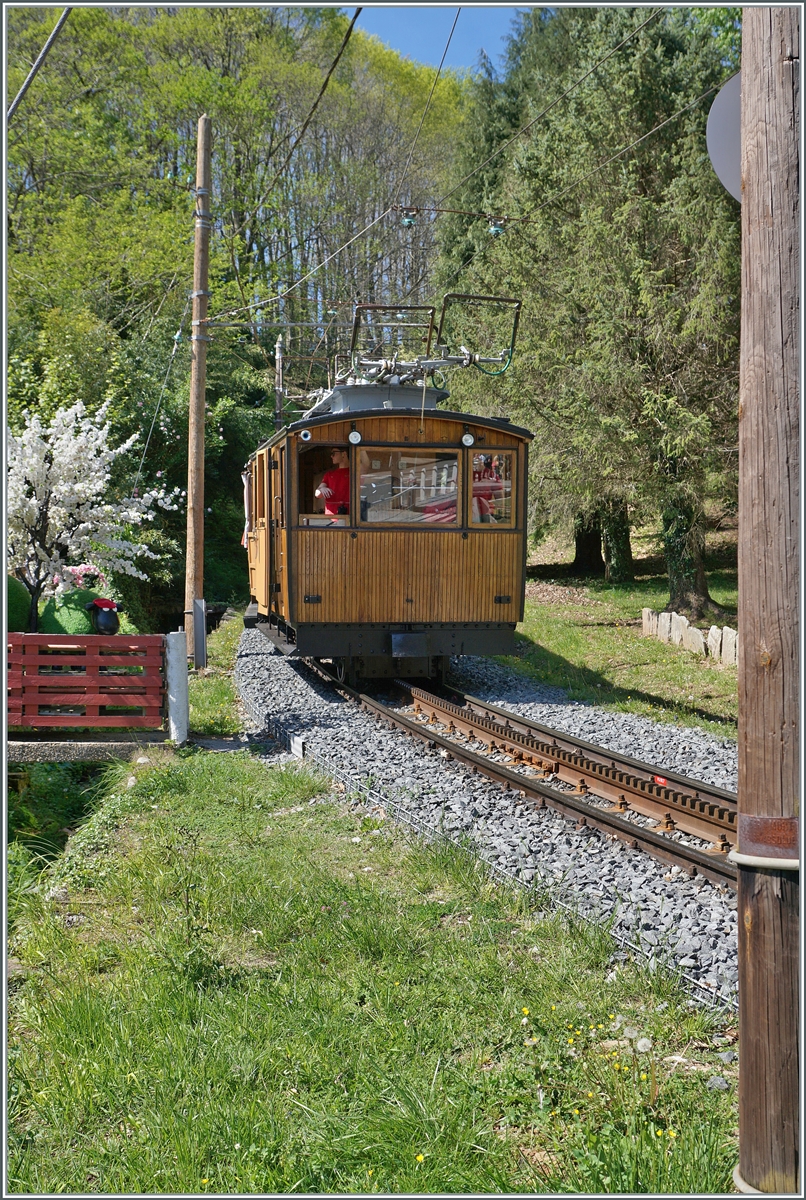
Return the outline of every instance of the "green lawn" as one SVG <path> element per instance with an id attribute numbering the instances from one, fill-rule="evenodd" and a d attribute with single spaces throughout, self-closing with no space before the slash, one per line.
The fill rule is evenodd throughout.
<path id="1" fill-rule="evenodd" d="M 527 586 L 526 614 L 518 633 L 518 654 L 503 661 L 545 683 L 567 688 L 570 697 L 667 721 L 697 726 L 722 736 L 735 737 L 738 710 L 737 669 L 695 656 L 683 649 L 641 636 L 641 608 L 663 609 L 668 601 L 666 576 L 648 575 L 631 585 L 615 586 L 600 582 L 565 579 L 531 581 Z M 709 573 L 710 593 L 729 610 L 736 605 L 736 572 L 726 568 Z M 724 621 L 736 628 L 735 616 Z"/>
<path id="2" fill-rule="evenodd" d="M 49 882 L 68 886 L 70 899 L 52 903 L 29 891 L 16 897 L 11 952 L 21 964 L 10 995 L 9 1191 L 19 1193 L 513 1192 L 560 1191 L 720 1192 L 728 1189 L 735 1159 L 735 1072 L 715 1060 L 716 1016 L 688 1008 L 671 979 L 629 963 L 613 975 L 607 932 L 541 911 L 539 901 L 490 883 L 484 869 L 459 849 L 428 847 L 342 798 L 310 805 L 329 785 L 301 767 L 267 768 L 245 753 L 184 751 L 108 775 L 105 799 L 70 844 Z M 705 1090 L 713 1073 L 730 1077 L 728 1093 Z"/>
<path id="3" fill-rule="evenodd" d="M 111 765 L 97 779 L 93 812 L 47 870 L 15 840 L 9 858 L 9 1193 L 278 1193 L 724 1192 L 737 1159 L 735 1069 L 716 1060 L 715 1031 L 736 1040 L 725 1015 L 691 1009 L 672 976 L 627 961 L 614 972 L 608 931 L 550 912 L 540 897 L 491 883 L 484 866 L 462 849 L 427 845 L 352 801 L 301 765 L 268 768 L 245 751 L 218 753 L 149 749 L 145 763 Z M 538 654 L 560 675 L 584 641 L 601 656 L 601 631 L 650 653 L 626 622 L 645 599 L 594 587 L 572 597 L 591 623 L 548 602 L 530 601 L 530 616 L 551 650 L 526 641 L 519 669 L 531 669 Z M 195 730 L 222 733 L 237 727 L 230 673 L 241 627 L 233 620 L 210 638 L 210 669 L 192 678 Z M 82 819 L 70 772 L 42 776 L 35 825 Z M 617 669 L 580 660 L 580 687 Z M 712 1073 L 728 1078 L 727 1092 L 705 1089 Z"/>
<path id="4" fill-rule="evenodd" d="M 242 724 L 232 672 L 232 666 L 239 641 L 243 631 L 242 613 L 238 617 L 223 623 L 208 639 L 208 667 L 201 671 L 191 671 L 189 679 L 189 724 L 191 733 L 209 736 L 225 736 L 239 732 Z"/>

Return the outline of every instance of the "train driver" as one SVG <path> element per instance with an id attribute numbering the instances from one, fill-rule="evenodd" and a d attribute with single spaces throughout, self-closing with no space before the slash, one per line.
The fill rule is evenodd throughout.
<path id="1" fill-rule="evenodd" d="M 315 492 L 315 496 L 325 499 L 325 515 L 340 515 L 349 513 L 350 487 L 349 455 L 346 450 L 334 447 L 331 453 L 331 459 L 333 463 L 333 468 L 325 473 L 319 486 Z"/>

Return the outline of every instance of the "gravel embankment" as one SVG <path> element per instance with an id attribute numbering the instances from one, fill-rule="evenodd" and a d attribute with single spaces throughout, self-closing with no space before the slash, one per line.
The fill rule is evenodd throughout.
<path id="1" fill-rule="evenodd" d="M 547 882 L 557 896 L 589 917 L 614 918 L 614 933 L 653 956 L 669 956 L 704 992 L 727 999 L 736 996 L 736 894 L 671 869 L 592 830 L 576 828 L 548 807 L 537 811 L 466 768 L 380 724 L 330 690 L 302 667 L 276 653 L 259 630 L 246 630 L 240 643 L 235 675 L 242 702 L 257 731 L 269 730 L 276 721 L 287 736 L 302 736 L 309 751 L 338 770 L 359 776 L 385 795 L 414 822 L 456 837 L 470 837 L 483 859 L 525 883 Z M 464 658 L 453 661 L 453 679 L 469 692 L 596 743 L 727 788 L 735 789 L 736 745 L 690 730 L 566 701 L 560 690 L 539 687 L 488 660 Z"/>

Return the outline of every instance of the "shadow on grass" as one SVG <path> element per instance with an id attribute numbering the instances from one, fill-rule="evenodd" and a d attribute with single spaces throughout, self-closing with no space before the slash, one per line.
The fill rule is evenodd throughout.
<path id="1" fill-rule="evenodd" d="M 516 655 L 499 658 L 501 662 L 534 676 L 542 684 L 564 689 L 571 700 L 614 705 L 637 701 L 684 719 L 692 716 L 712 722 L 728 730 L 734 731 L 737 724 L 735 720 L 701 707 L 667 699 L 652 692 L 616 686 L 598 671 L 573 664 L 567 659 L 549 650 L 522 634 L 516 633 Z"/>
<path id="2" fill-rule="evenodd" d="M 9 841 L 18 841 L 32 852 L 47 860 L 54 858 L 64 849 L 68 838 L 88 815 L 92 812 L 107 764 L 98 762 L 27 763 L 17 768 L 10 766 L 7 773 L 7 834 Z"/>

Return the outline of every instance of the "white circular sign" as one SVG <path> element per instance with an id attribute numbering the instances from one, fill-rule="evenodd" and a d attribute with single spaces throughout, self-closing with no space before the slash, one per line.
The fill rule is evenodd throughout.
<path id="1" fill-rule="evenodd" d="M 706 132 L 706 143 L 711 162 L 718 179 L 733 198 L 741 202 L 741 73 L 740 71 L 725 83 L 714 100 L 709 113 Z"/>

